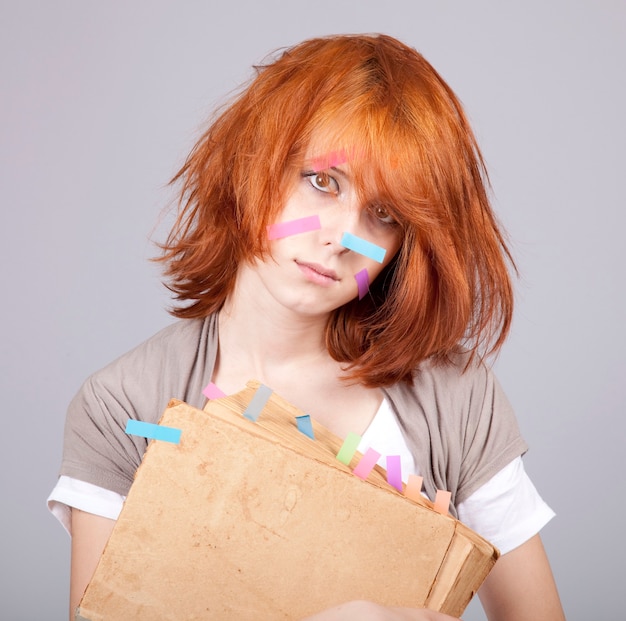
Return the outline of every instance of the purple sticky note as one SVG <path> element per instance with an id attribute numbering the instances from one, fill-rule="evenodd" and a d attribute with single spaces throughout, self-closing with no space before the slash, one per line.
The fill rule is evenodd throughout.
<path id="1" fill-rule="evenodd" d="M 212 381 L 202 391 L 203 395 L 205 396 L 210 400 L 219 398 L 227 396 L 224 392 L 219 389 Z"/>
<path id="2" fill-rule="evenodd" d="M 381 455 L 376 451 L 370 448 L 369 447 L 353 471 L 355 475 L 362 479 L 366 479 L 369 474 L 376 464 Z"/>
<path id="3" fill-rule="evenodd" d="M 401 471 L 401 457 L 398 455 L 390 455 L 386 457 L 387 477 L 388 483 L 402 493 L 403 489 Z"/>
<path id="4" fill-rule="evenodd" d="M 267 227 L 268 235 L 268 239 L 273 240 L 283 238 L 289 236 L 316 230 L 321 228 L 321 223 L 318 215 L 311 216 L 284 222 L 275 223 Z"/>
<path id="5" fill-rule="evenodd" d="M 357 283 L 358 291 L 358 297 L 360 301 L 368 293 L 369 289 L 369 279 L 367 269 L 364 269 L 355 274 L 355 278 Z"/>

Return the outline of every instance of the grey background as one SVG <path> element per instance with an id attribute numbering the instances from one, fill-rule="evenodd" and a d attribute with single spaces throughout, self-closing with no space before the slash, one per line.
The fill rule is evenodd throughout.
<path id="1" fill-rule="evenodd" d="M 496 365 L 531 448 L 525 462 L 539 489 L 559 515 L 543 532 L 569 620 L 623 620 L 624 537 L 622 523 L 626 388 L 624 197 L 626 3 L 616 0 L 580 1 L 470 2 L 438 0 L 283 3 L 276 0 L 213 2 L 170 1 L 103 2 L 55 1 L 0 3 L 1 156 L 1 396 L 4 403 L 0 476 L 3 496 L 0 617 L 13 620 L 66 619 L 70 540 L 44 507 L 60 461 L 64 408 L 85 377 L 170 322 L 167 293 L 159 283 L 150 237 L 161 239 L 169 221 L 163 210 L 173 199 L 165 184 L 181 163 L 211 108 L 250 74 L 250 66 L 275 49 L 315 35 L 345 32 L 385 31 L 420 49 L 464 101 L 490 168 L 496 207 L 510 235 L 521 272 L 514 330 Z M 478 605 L 471 605 L 466 621 L 484 618 Z"/>

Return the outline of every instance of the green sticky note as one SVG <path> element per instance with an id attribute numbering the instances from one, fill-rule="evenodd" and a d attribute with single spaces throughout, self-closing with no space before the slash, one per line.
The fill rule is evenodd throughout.
<path id="1" fill-rule="evenodd" d="M 346 437 L 341 448 L 336 456 L 338 460 L 346 465 L 349 465 L 354 455 L 361 440 L 361 436 L 350 431 Z"/>

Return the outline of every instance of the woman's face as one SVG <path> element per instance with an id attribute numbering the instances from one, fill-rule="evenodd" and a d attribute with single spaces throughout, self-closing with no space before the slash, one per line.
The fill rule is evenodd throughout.
<path id="1" fill-rule="evenodd" d="M 278 227 L 270 226 L 270 239 L 274 233 L 280 237 L 270 241 L 271 256 L 263 261 L 257 261 L 253 268 L 270 298 L 294 312 L 309 315 L 327 314 L 358 296 L 367 295 L 367 287 L 393 258 L 401 245 L 402 229 L 382 206 L 374 203 L 364 204 L 360 198 L 351 173 L 350 163 L 335 157 L 321 159 L 309 157 L 305 162 L 302 170 L 292 182 L 284 207 L 277 220 Z M 304 232 L 295 232 L 299 223 L 304 225 Z M 317 168 L 321 165 L 329 166 L 321 171 Z"/>

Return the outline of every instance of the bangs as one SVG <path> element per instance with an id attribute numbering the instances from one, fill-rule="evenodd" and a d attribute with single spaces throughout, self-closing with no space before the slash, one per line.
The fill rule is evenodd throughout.
<path id="1" fill-rule="evenodd" d="M 321 172 L 336 167 L 347 166 L 362 205 L 382 205 L 403 228 L 424 227 L 433 222 L 428 207 L 432 193 L 427 180 L 430 176 L 422 159 L 418 132 L 393 120 L 389 111 L 383 108 L 373 109 L 365 105 L 360 107 L 349 106 L 347 110 L 329 112 L 322 108 L 312 119 L 310 125 L 296 145 L 290 165 L 293 174 L 309 167 L 313 172 Z"/>

